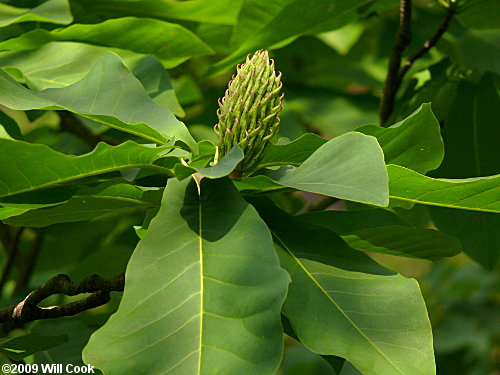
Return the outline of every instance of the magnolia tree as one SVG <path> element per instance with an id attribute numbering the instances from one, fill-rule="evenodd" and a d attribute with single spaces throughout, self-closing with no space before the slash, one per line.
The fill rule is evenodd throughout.
<path id="1" fill-rule="evenodd" d="M 265 2 L 258 0 L 123 1 L 107 0 L 16 1 L 0 5 L 0 238 L 3 250 L 0 282 L 2 335 L 0 354 L 3 373 L 90 372 L 107 374 L 244 375 L 427 375 L 438 374 L 492 375 L 498 368 L 495 286 L 498 282 L 500 188 L 498 142 L 499 88 L 498 49 L 500 4 L 478 0 L 401 1 L 335 0 Z"/>

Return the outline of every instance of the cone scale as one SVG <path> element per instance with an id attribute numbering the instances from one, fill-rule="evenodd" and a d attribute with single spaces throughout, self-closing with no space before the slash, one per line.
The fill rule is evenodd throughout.
<path id="1" fill-rule="evenodd" d="M 275 140 L 280 121 L 279 116 L 282 108 L 281 73 L 276 74 L 273 60 L 269 59 L 268 52 L 264 50 L 259 50 L 252 56 L 248 55 L 245 63 L 237 66 L 237 72 L 229 83 L 223 99 L 219 99 L 219 108 L 217 112 L 219 122 L 215 125 L 214 129 L 218 137 L 216 163 L 237 144 L 244 152 L 244 158 L 238 165 L 233 176 L 248 175 L 255 169 L 267 150 Z"/>

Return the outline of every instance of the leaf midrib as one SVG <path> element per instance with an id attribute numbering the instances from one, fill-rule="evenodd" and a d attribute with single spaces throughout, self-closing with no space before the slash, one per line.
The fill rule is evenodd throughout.
<path id="1" fill-rule="evenodd" d="M 278 240 L 280 244 L 294 260 L 299 266 L 306 274 L 317 286 L 322 293 L 330 300 L 335 307 L 345 318 L 358 332 L 362 338 L 363 338 L 372 346 L 373 346 L 378 353 L 395 369 L 402 375 L 404 375 L 401 369 L 394 364 L 380 349 L 369 337 L 365 335 L 363 331 L 356 325 L 344 311 L 332 298 L 328 293 L 317 281 L 294 254 L 292 252 L 274 231 L 270 229 L 270 230 L 274 237 Z"/>

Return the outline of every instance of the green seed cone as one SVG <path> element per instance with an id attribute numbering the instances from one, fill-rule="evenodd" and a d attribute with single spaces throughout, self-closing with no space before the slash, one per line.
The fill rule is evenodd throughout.
<path id="1" fill-rule="evenodd" d="M 236 143 L 241 147 L 245 155 L 244 159 L 237 165 L 238 174 L 248 174 L 252 172 L 274 140 L 279 127 L 280 120 L 278 116 L 282 109 L 281 72 L 277 75 L 274 69 L 274 61 L 269 59 L 268 52 L 264 50 L 259 50 L 252 56 L 248 55 L 245 63 L 237 66 L 237 73 L 230 82 L 223 98 L 219 102 L 219 108 L 217 112 L 219 122 L 215 125 L 214 129 L 218 136 L 216 162 L 231 150 Z"/>

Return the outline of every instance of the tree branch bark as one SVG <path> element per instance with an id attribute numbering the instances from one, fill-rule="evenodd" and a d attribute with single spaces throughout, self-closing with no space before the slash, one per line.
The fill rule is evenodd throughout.
<path id="1" fill-rule="evenodd" d="M 379 112 L 381 126 L 385 124 L 393 110 L 395 97 L 401 83 L 401 78 L 399 74 L 403 52 L 411 42 L 411 0 L 400 0 L 400 16 L 399 25 L 395 41 L 390 58 L 388 67 L 388 71 L 384 85 Z"/>
<path id="2" fill-rule="evenodd" d="M 454 8 L 450 6 L 447 11 L 446 15 L 441 24 L 432 37 L 427 41 L 424 44 L 420 49 L 411 56 L 408 59 L 403 65 L 399 73 L 401 82 L 404 76 L 414 63 L 418 59 L 427 53 L 431 48 L 435 46 L 441 37 L 448 28 L 453 17 L 454 13 Z"/>
<path id="3" fill-rule="evenodd" d="M 110 291 L 123 291 L 124 287 L 125 277 L 124 273 L 109 279 L 104 279 L 97 275 L 93 275 L 79 282 L 72 282 L 67 275 L 61 274 L 54 277 L 32 292 L 21 302 L 17 305 L 0 309 L 0 323 L 10 322 L 13 323 L 23 323 L 36 320 L 55 318 L 66 316 L 72 316 L 87 310 L 106 304 L 110 299 Z M 57 294 L 64 294 L 70 296 L 81 294 L 82 293 L 92 293 L 91 295 L 79 301 L 58 306 L 40 307 L 37 305 L 50 296 Z"/>
<path id="4" fill-rule="evenodd" d="M 408 59 L 401 67 L 402 54 L 409 44 L 411 40 L 410 20 L 411 18 L 411 0 L 401 0 L 400 7 L 400 24 L 398 30 L 394 47 L 390 58 L 387 77 L 385 82 L 379 109 L 380 123 L 383 127 L 392 113 L 396 96 L 405 75 L 416 61 L 424 55 L 433 47 L 437 44 L 441 37 L 448 28 L 455 12 L 455 7 L 451 3 L 448 8 L 444 19 L 439 27 L 431 38 L 425 42 L 421 48 L 408 58 Z"/>

